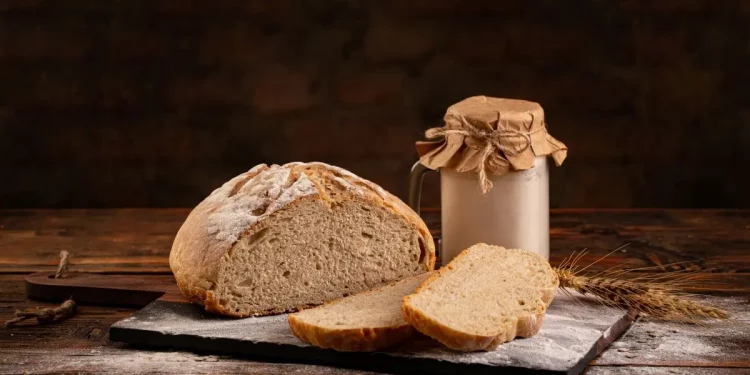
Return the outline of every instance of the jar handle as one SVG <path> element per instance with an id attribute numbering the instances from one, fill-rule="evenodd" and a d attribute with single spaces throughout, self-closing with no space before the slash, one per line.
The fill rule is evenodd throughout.
<path id="1" fill-rule="evenodd" d="M 409 186 L 408 205 L 420 216 L 421 196 L 423 179 L 425 173 L 431 170 L 419 162 L 416 162 L 411 169 L 409 181 Z"/>

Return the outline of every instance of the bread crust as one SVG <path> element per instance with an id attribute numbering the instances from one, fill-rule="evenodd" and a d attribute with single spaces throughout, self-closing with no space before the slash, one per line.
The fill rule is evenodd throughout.
<path id="1" fill-rule="evenodd" d="M 292 333 L 301 340 L 321 348 L 352 352 L 366 352 L 379 350 L 403 342 L 414 334 L 414 330 L 408 323 L 396 326 L 343 329 L 334 329 L 313 325 L 296 318 L 294 314 L 289 314 L 288 320 Z"/>
<path id="2" fill-rule="evenodd" d="M 176 235 L 170 254 L 170 265 L 179 288 L 190 301 L 204 306 L 207 311 L 235 317 L 258 316 L 295 311 L 309 306 L 298 306 L 288 309 L 273 309 L 242 314 L 225 307 L 213 291 L 219 273 L 222 260 L 230 249 L 243 237 L 250 235 L 266 227 L 265 223 L 278 213 L 290 209 L 307 200 L 323 201 L 327 204 L 342 202 L 348 200 L 362 200 L 371 204 L 385 207 L 401 217 L 415 229 L 424 245 L 423 267 L 426 272 L 434 269 L 435 259 L 435 249 L 433 240 L 427 227 L 418 215 L 399 199 L 372 182 L 361 178 L 345 170 L 322 163 L 289 163 L 282 166 L 269 166 L 262 164 L 232 179 L 216 190 L 193 209 Z M 256 220 L 241 230 L 231 242 L 210 232 L 210 216 L 229 203 L 229 198 L 236 194 L 242 194 L 241 188 L 244 184 L 252 182 L 255 177 L 273 168 L 287 168 L 290 172 L 290 176 L 303 174 L 313 182 L 316 190 L 312 193 L 296 196 L 275 206 L 271 204 L 274 208 L 258 216 Z M 357 194 L 341 186 L 338 197 L 331 199 L 321 185 L 321 182 L 336 186 L 335 178 L 349 183 L 357 188 Z M 272 187 L 280 189 L 283 193 L 290 188 L 287 181 L 279 181 Z"/>
<path id="3" fill-rule="evenodd" d="M 412 326 L 405 322 L 401 324 L 389 326 L 336 329 L 324 327 L 306 322 L 298 317 L 299 313 L 288 314 L 288 323 L 294 335 L 300 339 L 315 346 L 328 349 L 334 349 L 340 351 L 376 351 L 402 342 L 413 336 L 416 332 Z M 349 298 L 358 297 L 365 297 L 379 292 L 388 287 L 408 282 L 416 278 L 424 277 L 429 275 L 421 274 L 374 289 L 362 292 L 352 296 L 340 298 L 326 303 L 315 308 L 324 309 Z"/>
<path id="4" fill-rule="evenodd" d="M 500 344 L 510 341 L 516 337 L 530 337 L 535 335 L 541 328 L 547 308 L 552 301 L 559 282 L 557 276 L 553 271 L 555 282 L 554 287 L 548 290 L 542 290 L 542 299 L 545 304 L 536 314 L 522 315 L 510 318 L 508 322 L 498 329 L 497 334 L 491 335 L 477 335 L 456 330 L 434 319 L 410 303 L 410 296 L 405 296 L 402 305 L 402 313 L 404 320 L 413 326 L 418 331 L 439 341 L 451 349 L 459 351 L 487 351 L 496 349 Z M 435 272 L 416 289 L 414 294 L 418 293 L 443 274 L 453 268 L 448 264 Z M 464 251 L 455 257 L 454 261 L 467 255 Z"/>

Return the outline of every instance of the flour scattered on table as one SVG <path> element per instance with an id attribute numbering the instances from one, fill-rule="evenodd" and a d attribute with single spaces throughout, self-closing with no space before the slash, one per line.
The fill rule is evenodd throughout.
<path id="1" fill-rule="evenodd" d="M 733 314 L 733 320 L 725 321 L 712 321 L 699 324 L 688 324 L 643 320 L 636 322 L 621 340 L 612 345 L 613 350 L 606 351 L 597 361 L 600 365 L 629 363 L 638 364 L 646 362 L 654 366 L 669 365 L 677 361 L 698 362 L 729 362 L 745 358 L 750 354 L 750 322 L 746 309 L 740 305 L 748 302 L 742 299 L 722 297 L 704 297 L 700 299 L 706 303 L 726 309 Z"/>

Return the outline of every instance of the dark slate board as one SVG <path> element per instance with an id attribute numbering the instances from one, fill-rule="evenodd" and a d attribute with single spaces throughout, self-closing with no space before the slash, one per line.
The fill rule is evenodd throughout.
<path id="1" fill-rule="evenodd" d="M 116 323 L 110 329 L 110 339 L 131 344 L 250 356 L 256 359 L 328 364 L 337 366 L 396 372 L 461 373 L 487 373 L 513 369 L 513 373 L 534 373 L 579 374 L 589 362 L 629 327 L 632 321 L 625 313 L 585 298 L 574 299 L 559 293 L 548 310 L 542 329 L 536 336 L 526 339 L 516 339 L 491 352 L 459 353 L 450 351 L 431 339 L 422 336 L 411 342 L 386 352 L 370 353 L 344 353 L 312 347 L 300 341 L 291 334 L 285 315 L 240 319 L 225 318 L 206 313 L 197 305 L 157 300 L 132 316 Z"/>

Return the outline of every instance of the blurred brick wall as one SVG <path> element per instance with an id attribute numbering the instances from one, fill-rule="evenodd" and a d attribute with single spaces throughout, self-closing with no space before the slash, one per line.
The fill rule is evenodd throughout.
<path id="1" fill-rule="evenodd" d="M 536 100 L 544 105 L 552 133 L 571 147 L 569 159 L 552 173 L 552 204 L 556 207 L 750 207 L 750 1 L 661 0 L 657 1 L 471 1 L 459 6 L 457 1 L 290 1 L 86 0 L 42 1 L 0 1 L 0 207 L 192 206 L 225 180 L 261 162 L 280 163 L 296 160 L 321 160 L 350 169 L 403 197 L 408 170 L 417 157 L 412 146 L 426 128 L 439 123 L 446 106 L 467 96 L 479 94 Z M 428 179 L 427 205 L 437 203 L 437 179 Z"/>

